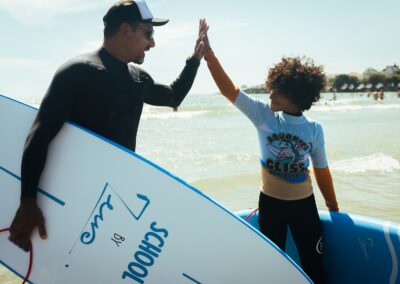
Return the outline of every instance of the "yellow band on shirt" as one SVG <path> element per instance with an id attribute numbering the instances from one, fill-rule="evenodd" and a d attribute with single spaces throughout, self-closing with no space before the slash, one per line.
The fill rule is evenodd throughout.
<path id="1" fill-rule="evenodd" d="M 306 179 L 304 182 L 296 183 L 290 182 L 283 179 L 277 176 L 270 174 L 268 170 L 261 165 L 261 186 L 260 190 L 265 194 L 274 198 L 285 200 L 298 200 L 306 198 L 312 195 L 313 191 L 310 175 L 308 169 L 306 172 Z"/>

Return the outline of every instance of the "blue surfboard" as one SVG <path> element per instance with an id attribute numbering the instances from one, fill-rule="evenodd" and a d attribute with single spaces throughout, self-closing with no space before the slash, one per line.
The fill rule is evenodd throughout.
<path id="1" fill-rule="evenodd" d="M 328 283 L 344 283 L 381 284 L 385 283 L 392 284 L 400 284 L 400 268 L 399 264 L 400 256 L 400 225 L 392 222 L 352 214 L 323 211 L 319 212 L 323 227 L 323 244 L 324 266 Z M 286 243 L 286 253 L 301 267 L 301 263 L 296 246 L 289 231 Z M 246 220 L 257 229 L 259 229 L 258 220 L 258 211 Z M 253 210 L 245 210 L 237 213 L 240 217 L 245 219 Z"/>

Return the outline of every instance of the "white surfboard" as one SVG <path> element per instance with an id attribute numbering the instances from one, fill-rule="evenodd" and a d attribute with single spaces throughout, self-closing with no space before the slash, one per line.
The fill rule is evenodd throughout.
<path id="1" fill-rule="evenodd" d="M 38 201 L 46 219 L 48 240 L 41 240 L 36 232 L 32 241 L 34 250 L 33 268 L 30 279 L 31 283 L 239 283 L 311 283 L 309 279 L 291 259 L 254 228 L 195 188 L 144 158 L 95 134 L 70 123 L 66 123 L 50 146 L 47 162 L 39 186 Z M 0 95 L 0 229 L 10 225 L 19 203 L 20 189 L 20 166 L 24 142 L 36 114 L 36 109 L 13 99 Z M 28 255 L 7 240 L 9 234 L 1 233 L 0 238 L 0 263 L 23 277 L 27 271 Z"/>

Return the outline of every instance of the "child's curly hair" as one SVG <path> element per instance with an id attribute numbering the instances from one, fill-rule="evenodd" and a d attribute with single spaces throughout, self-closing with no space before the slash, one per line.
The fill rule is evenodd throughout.
<path id="1" fill-rule="evenodd" d="M 325 87 L 326 81 L 326 75 L 325 77 L 323 66 L 315 66 L 313 61 L 311 59 L 303 57 L 283 57 L 281 61 L 269 70 L 266 85 L 268 89 L 286 97 L 292 102 L 299 107 L 301 111 L 310 109 L 312 104 L 320 99 L 320 92 Z"/>

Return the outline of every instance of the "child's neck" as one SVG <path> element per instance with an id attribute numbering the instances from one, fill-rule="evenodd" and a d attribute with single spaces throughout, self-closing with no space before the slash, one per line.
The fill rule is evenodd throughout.
<path id="1" fill-rule="evenodd" d="M 284 113 L 292 116 L 301 116 L 302 114 L 302 112 L 300 111 L 291 112 L 287 111 L 283 111 Z"/>
<path id="2" fill-rule="evenodd" d="M 286 114 L 293 116 L 301 116 L 302 114 L 302 112 L 298 106 L 291 102 L 289 102 L 283 107 L 282 111 Z"/>

